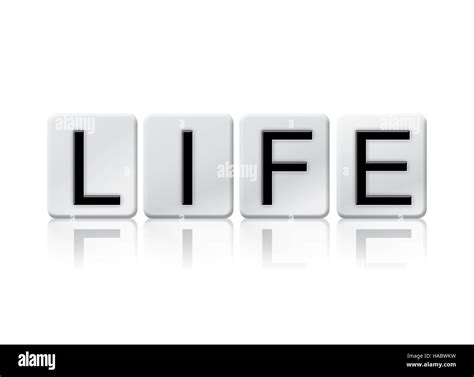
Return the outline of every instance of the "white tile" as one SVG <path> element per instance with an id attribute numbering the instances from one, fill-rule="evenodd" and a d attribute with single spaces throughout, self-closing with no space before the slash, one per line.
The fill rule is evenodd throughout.
<path id="1" fill-rule="evenodd" d="M 137 153 L 137 125 L 135 117 L 130 115 L 59 114 L 50 117 L 48 121 L 48 211 L 52 217 L 132 217 L 136 213 L 137 205 L 136 191 L 137 179 L 136 175 Z"/>
<path id="2" fill-rule="evenodd" d="M 426 211 L 426 193 L 427 189 L 426 172 L 426 120 L 422 115 L 401 114 L 399 115 L 372 115 L 348 116 L 341 118 L 338 125 L 337 148 L 338 159 L 337 166 L 338 190 L 337 205 L 339 215 L 343 217 L 401 217 L 418 218 L 423 216 Z M 365 172 L 366 167 L 380 170 Z M 392 166 L 394 171 L 387 171 Z M 384 162 L 385 166 L 379 164 Z"/>
<path id="3" fill-rule="evenodd" d="M 297 115 L 265 116 L 250 116 L 241 120 L 240 141 L 240 210 L 242 215 L 246 217 L 323 217 L 329 212 L 329 121 L 325 115 L 311 115 L 305 116 Z M 272 171 L 271 167 L 264 169 L 263 165 L 264 159 L 264 138 L 267 138 L 266 148 L 269 166 L 273 163 L 273 169 L 281 168 L 281 171 Z M 289 171 L 289 163 L 296 163 L 301 171 Z M 273 135 L 269 132 L 275 131 Z"/>
<path id="4" fill-rule="evenodd" d="M 231 215 L 233 208 L 233 122 L 229 116 L 223 115 L 192 116 L 186 115 L 153 115 L 146 119 L 144 125 L 144 210 L 146 215 L 150 217 L 227 217 Z M 186 159 L 191 164 L 187 166 Z M 185 168 L 192 165 L 192 169 Z M 187 147 L 186 140 L 190 143 Z"/>

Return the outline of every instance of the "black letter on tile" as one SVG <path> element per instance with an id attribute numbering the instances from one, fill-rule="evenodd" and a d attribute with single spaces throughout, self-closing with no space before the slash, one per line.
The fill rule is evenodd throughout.
<path id="1" fill-rule="evenodd" d="M 97 195 L 84 195 L 84 175 L 85 177 L 84 168 L 84 131 L 80 130 L 74 130 L 74 150 L 73 154 L 74 158 L 73 166 L 74 174 L 74 205 L 120 205 L 120 195 L 111 195 L 107 196 Z"/>
<path id="2" fill-rule="evenodd" d="M 192 197 L 193 189 L 193 130 L 183 130 L 182 133 L 182 205 L 193 205 L 193 195 Z"/>
<path id="3" fill-rule="evenodd" d="M 364 131 L 356 131 L 356 205 L 411 205 L 412 199 L 410 195 L 393 196 L 369 195 L 366 194 L 367 178 L 366 172 L 371 171 L 407 171 L 407 162 L 371 162 L 366 160 L 367 140 L 410 140 L 410 131 L 389 131 L 368 130 Z"/>
<path id="4" fill-rule="evenodd" d="M 312 140 L 312 130 L 298 130 L 296 131 L 262 131 L 263 149 L 262 147 L 263 159 L 263 170 L 262 205 L 272 205 L 272 174 L 274 171 L 278 172 L 296 172 L 307 171 L 307 162 L 283 162 L 273 163 L 273 156 L 272 145 L 273 140 Z"/>

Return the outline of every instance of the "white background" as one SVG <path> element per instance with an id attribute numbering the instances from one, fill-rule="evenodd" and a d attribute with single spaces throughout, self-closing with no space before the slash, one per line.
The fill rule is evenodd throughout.
<path id="1" fill-rule="evenodd" d="M 0 154 L 1 158 L 0 343 L 463 343 L 474 342 L 472 293 L 474 257 L 472 245 L 472 149 L 474 134 L 472 105 L 474 84 L 473 21 L 474 6 L 468 1 L 245 1 L 5 1 L 0 4 Z M 229 113 L 235 120 L 235 158 L 238 162 L 238 119 L 246 113 L 327 113 L 331 122 L 331 211 L 327 218 L 330 248 L 327 257 L 315 259 L 307 268 L 266 269 L 240 248 L 241 218 L 238 212 L 238 185 L 235 191 L 235 210 L 232 216 L 234 251 L 231 261 L 212 258 L 188 268 L 148 263 L 143 254 L 142 157 L 142 120 L 148 113 L 160 113 Z M 365 268 L 355 263 L 339 263 L 336 238 L 338 223 L 335 201 L 335 126 L 338 117 L 346 113 L 388 113 L 423 113 L 428 121 L 428 212 L 426 216 L 427 252 L 402 268 Z M 139 123 L 139 212 L 136 217 L 137 241 L 136 256 L 109 263 L 104 259 L 77 269 L 47 249 L 48 217 L 46 209 L 46 119 L 55 112 L 134 113 Z"/>

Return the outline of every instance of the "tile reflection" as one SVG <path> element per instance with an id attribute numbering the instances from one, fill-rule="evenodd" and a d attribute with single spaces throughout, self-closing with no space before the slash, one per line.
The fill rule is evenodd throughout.
<path id="1" fill-rule="evenodd" d="M 323 261 L 328 262 L 329 248 L 329 226 L 326 220 L 280 220 L 276 219 L 268 220 L 246 219 L 241 222 L 240 231 L 240 247 L 241 259 L 254 264 L 260 264 L 265 268 L 299 268 L 304 267 L 311 263 Z"/>
<path id="2" fill-rule="evenodd" d="M 156 265 L 173 265 L 188 268 L 193 266 L 226 265 L 232 264 L 233 258 L 233 223 L 227 219 L 213 220 L 208 220 L 148 219 L 144 225 L 144 249 L 143 257 L 147 264 Z"/>
<path id="3" fill-rule="evenodd" d="M 347 265 L 368 268 L 401 268 L 425 262 L 427 250 L 427 228 L 424 220 L 340 220 L 335 230 L 336 247 L 330 250 L 330 230 L 327 220 L 244 219 L 239 225 L 238 255 L 234 255 L 234 237 L 233 223 L 228 220 L 207 220 L 151 219 L 144 222 L 140 248 L 137 252 L 137 226 L 134 220 L 51 220 L 48 225 L 48 252 L 54 263 L 72 266 L 79 269 L 95 267 L 134 266 L 139 261 L 142 266 L 154 268 L 175 266 L 179 268 L 212 267 L 231 266 L 236 261 L 243 265 L 269 268 L 302 268 L 310 265 L 323 266 L 328 263 L 339 266 Z"/>
<path id="4" fill-rule="evenodd" d="M 48 253 L 55 262 L 73 266 L 78 269 L 86 267 L 128 265 L 132 262 L 136 264 L 137 254 L 137 234 L 136 223 L 132 220 L 65 220 L 53 219 L 48 224 Z"/>
<path id="5" fill-rule="evenodd" d="M 336 258 L 343 263 L 356 263 L 359 267 L 370 268 L 404 268 L 408 265 L 424 261 L 427 252 L 426 243 L 427 232 L 425 222 L 421 220 L 341 220 L 337 226 L 337 247 Z"/>
<path id="6" fill-rule="evenodd" d="M 188 268 L 192 267 L 193 253 L 193 230 L 191 229 L 184 229 L 182 230 L 183 236 L 183 267 Z"/>

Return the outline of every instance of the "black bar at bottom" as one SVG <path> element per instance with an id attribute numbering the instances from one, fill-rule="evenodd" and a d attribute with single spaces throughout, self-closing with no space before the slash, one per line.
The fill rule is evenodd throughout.
<path id="1" fill-rule="evenodd" d="M 451 376 L 474 376 L 474 346 L 470 345 L 1 345 L 0 350 L 0 377 L 19 376 L 209 376 L 273 376 L 369 376 Z"/>

